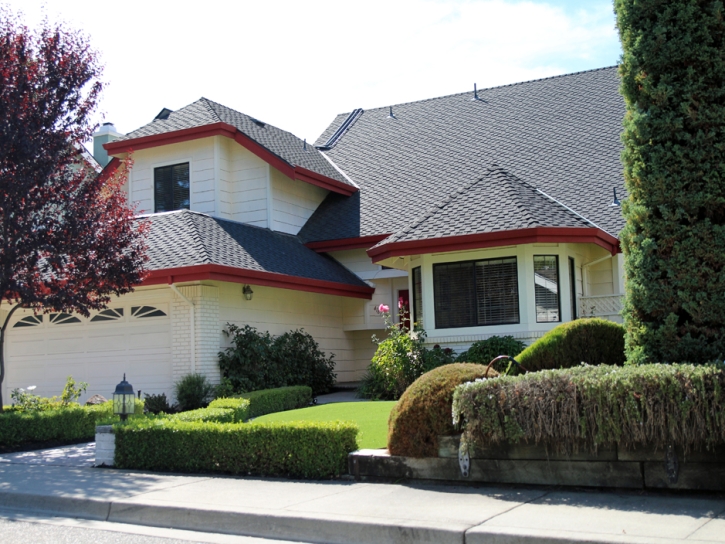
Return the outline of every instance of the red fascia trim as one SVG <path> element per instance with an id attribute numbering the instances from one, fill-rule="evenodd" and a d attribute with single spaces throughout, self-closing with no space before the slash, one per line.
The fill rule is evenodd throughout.
<path id="1" fill-rule="evenodd" d="M 107 143 L 103 146 L 109 154 L 114 154 L 178 143 L 214 136 L 224 136 L 230 138 L 290 178 L 300 180 L 349 197 L 356 192 L 357 188 L 301 167 L 292 165 L 240 131 L 235 127 L 226 123 L 220 122 L 213 124 L 127 140 L 117 141 Z"/>
<path id="2" fill-rule="evenodd" d="M 621 251 L 618 239 L 597 228 L 536 227 L 527 229 L 446 237 L 385 244 L 366 251 L 374 262 L 378 262 L 388 258 L 431 253 L 440 253 L 503 246 L 536 243 L 593 243 L 607 250 L 613 255 Z"/>
<path id="3" fill-rule="evenodd" d="M 365 248 L 370 248 L 381 241 L 388 237 L 391 234 L 384 234 L 380 235 L 373 235 L 351 238 L 311 242 L 304 245 L 309 248 L 319 253 L 324 253 L 336 251 Z"/>
<path id="4" fill-rule="evenodd" d="M 368 287 L 361 287 L 276 273 L 255 271 L 214 264 L 202 265 L 156 270 L 150 272 L 141 285 L 145 286 L 207 280 L 213 280 L 272 287 L 356 298 L 371 299 L 375 289 Z"/>

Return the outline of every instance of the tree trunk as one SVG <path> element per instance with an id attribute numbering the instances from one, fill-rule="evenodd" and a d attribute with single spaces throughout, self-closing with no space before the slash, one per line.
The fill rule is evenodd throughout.
<path id="1" fill-rule="evenodd" d="M 21 305 L 16 304 L 8 313 L 0 329 L 0 413 L 3 412 L 2 386 L 4 381 L 5 373 L 4 348 L 6 329 L 12 315 Z"/>

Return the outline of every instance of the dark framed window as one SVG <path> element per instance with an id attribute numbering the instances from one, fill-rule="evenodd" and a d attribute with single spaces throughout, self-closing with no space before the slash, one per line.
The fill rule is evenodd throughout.
<path id="1" fill-rule="evenodd" d="M 423 326 L 423 313 L 422 288 L 421 267 L 412 268 L 412 279 L 413 295 L 412 299 L 413 313 L 413 322 L 422 328 Z"/>
<path id="2" fill-rule="evenodd" d="M 558 256 L 552 255 L 541 255 L 539 256 L 534 256 L 534 273 L 535 291 L 536 321 L 540 323 L 545 322 L 557 322 L 561 321 L 560 303 L 560 290 Z"/>
<path id="3" fill-rule="evenodd" d="M 174 165 L 159 167 L 154 169 L 154 191 L 155 213 L 164 212 L 190 208 L 190 198 L 189 163 L 183 163 Z"/>
<path id="4" fill-rule="evenodd" d="M 435 328 L 447 328 L 510 324 L 520 323 L 517 263 L 516 256 L 506 258 L 439 264 L 433 266 Z"/>

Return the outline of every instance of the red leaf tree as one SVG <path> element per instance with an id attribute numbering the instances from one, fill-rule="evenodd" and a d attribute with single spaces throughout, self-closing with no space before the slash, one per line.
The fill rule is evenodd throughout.
<path id="1" fill-rule="evenodd" d="M 123 187 L 127 170 L 122 166 L 112 175 L 99 175 L 83 161 L 81 143 L 89 139 L 95 129 L 89 118 L 95 109 L 102 86 L 100 79 L 101 67 L 85 35 L 45 21 L 38 30 L 31 30 L 6 9 L 0 9 L 0 299 L 8 310 L 0 318 L 0 388 L 5 376 L 4 343 L 11 316 L 18 308 L 28 308 L 40 313 L 49 311 L 76 312 L 88 317 L 89 311 L 103 308 L 113 296 L 127 293 L 144 278 L 146 224 L 134 223 L 134 211 L 127 201 Z"/>

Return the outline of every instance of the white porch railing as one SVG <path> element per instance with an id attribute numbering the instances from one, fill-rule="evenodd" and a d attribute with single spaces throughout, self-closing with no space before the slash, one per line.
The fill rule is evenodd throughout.
<path id="1" fill-rule="evenodd" d="M 621 322 L 621 314 L 623 299 L 623 295 L 603 295 L 579 297 L 578 315 L 581 317 L 600 317 L 616 321 Z"/>

